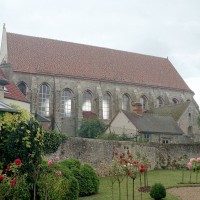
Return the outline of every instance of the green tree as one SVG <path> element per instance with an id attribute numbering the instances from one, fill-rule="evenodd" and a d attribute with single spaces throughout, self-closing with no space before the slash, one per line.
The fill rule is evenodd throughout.
<path id="1" fill-rule="evenodd" d="M 79 132 L 78 130 L 78 136 L 82 137 L 91 138 L 95 138 L 101 134 L 105 129 L 105 127 L 106 127 L 104 123 L 97 119 L 92 119 L 83 121 L 82 122 Z"/>

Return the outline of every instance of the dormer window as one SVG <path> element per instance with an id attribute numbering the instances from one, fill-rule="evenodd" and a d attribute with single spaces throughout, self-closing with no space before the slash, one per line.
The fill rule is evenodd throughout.
<path id="1" fill-rule="evenodd" d="M 6 92 L 8 92 L 8 88 L 7 90 L 6 86 L 3 86 L 3 90 Z"/>

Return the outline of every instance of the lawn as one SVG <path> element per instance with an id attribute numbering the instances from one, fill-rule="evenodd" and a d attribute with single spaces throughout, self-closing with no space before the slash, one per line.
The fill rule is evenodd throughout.
<path id="1" fill-rule="evenodd" d="M 155 183 L 161 183 L 167 188 L 178 186 L 183 186 L 189 184 L 179 184 L 182 180 L 182 171 L 178 170 L 156 170 L 148 172 L 148 181 L 150 186 L 154 184 Z M 100 184 L 99 193 L 95 195 L 88 197 L 83 197 L 79 199 L 81 200 L 110 200 L 112 199 L 111 190 L 111 184 L 110 180 L 107 176 L 106 178 L 101 178 L 100 180 Z M 138 177 L 135 181 L 135 200 L 140 200 L 140 193 L 138 192 L 139 184 L 139 179 Z M 122 200 L 126 200 L 127 199 L 126 194 L 126 183 L 125 179 L 122 183 Z M 116 200 L 120 199 L 118 197 L 118 184 L 117 181 L 114 185 L 114 199 Z M 150 193 L 142 193 L 142 200 L 152 200 L 149 194 Z M 167 194 L 167 198 L 166 196 L 165 200 L 178 200 L 178 198 L 168 193 Z M 132 185 L 132 181 L 130 178 L 129 183 L 129 199 L 132 200 L 132 191 L 131 189 Z M 189 182 L 189 171 L 184 171 L 185 177 L 185 182 Z M 195 177 L 195 173 L 192 173 L 192 182 L 196 181 Z"/>

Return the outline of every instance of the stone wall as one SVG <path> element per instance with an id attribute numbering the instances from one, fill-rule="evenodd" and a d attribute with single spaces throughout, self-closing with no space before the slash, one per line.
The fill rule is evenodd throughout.
<path id="1" fill-rule="evenodd" d="M 96 168 L 99 174 L 103 175 L 107 173 L 108 167 L 111 164 L 114 150 L 123 149 L 124 146 L 127 146 L 133 154 L 137 152 L 147 156 L 152 165 L 153 170 L 159 162 L 161 167 L 166 168 L 164 167 L 172 168 L 180 162 L 180 158 L 186 155 L 187 159 L 183 162 L 187 163 L 190 157 L 200 157 L 200 144 L 170 144 L 166 145 L 156 144 L 135 144 L 134 142 L 120 141 L 107 141 L 103 140 L 80 138 L 72 137 L 64 143 L 54 155 L 50 155 L 49 157 L 53 157 L 58 154 L 61 158 L 61 159 L 74 158 L 78 159 L 85 163 L 89 163 Z"/>

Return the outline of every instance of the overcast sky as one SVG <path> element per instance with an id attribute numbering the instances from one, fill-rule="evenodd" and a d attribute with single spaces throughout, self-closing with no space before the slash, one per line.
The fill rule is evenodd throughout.
<path id="1" fill-rule="evenodd" d="M 145 54 L 163 57 L 168 57 L 177 70 L 189 86 L 195 93 L 194 97 L 200 106 L 200 0 L 56 0 L 0 0 L 0 25 L 6 24 L 7 31 L 20 34 L 36 36 L 92 45 L 111 48 Z"/>

